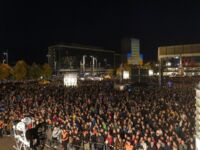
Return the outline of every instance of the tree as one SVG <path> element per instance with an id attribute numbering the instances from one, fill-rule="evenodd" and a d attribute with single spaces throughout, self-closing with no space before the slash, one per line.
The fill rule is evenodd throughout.
<path id="1" fill-rule="evenodd" d="M 131 71 L 131 65 L 125 64 L 124 65 L 119 67 L 118 69 L 117 67 L 116 74 L 119 78 L 123 73 L 123 71 L 128 71 L 130 75 Z"/>
<path id="2" fill-rule="evenodd" d="M 120 67 L 116 69 L 116 73 L 117 77 L 120 77 L 122 75 L 123 67 Z"/>
<path id="3" fill-rule="evenodd" d="M 14 68 L 13 75 L 16 80 L 21 80 L 26 78 L 27 72 L 27 64 L 24 62 L 26 61 L 20 60 L 18 61 L 17 62 Z"/>
<path id="4" fill-rule="evenodd" d="M 12 72 L 12 68 L 7 64 L 0 64 L 0 80 L 3 80 L 8 79 L 9 75 L 10 76 Z"/>
<path id="5" fill-rule="evenodd" d="M 32 67 L 28 65 L 27 68 L 27 75 L 26 75 L 28 79 L 31 79 L 32 77 L 31 73 L 31 69 Z"/>
<path id="6" fill-rule="evenodd" d="M 152 64 L 149 62 L 145 63 L 142 67 L 144 69 L 151 69 L 152 68 Z"/>
<path id="7" fill-rule="evenodd" d="M 107 75 L 112 78 L 114 73 L 114 70 L 112 69 L 107 69 L 105 73 Z"/>
<path id="8" fill-rule="evenodd" d="M 125 64 L 123 68 L 123 70 L 128 71 L 129 71 L 130 74 L 131 70 L 131 65 Z"/>
<path id="9" fill-rule="evenodd" d="M 52 69 L 49 64 L 45 63 L 42 67 L 42 75 L 47 78 L 51 77 L 52 73 Z"/>
<path id="10" fill-rule="evenodd" d="M 28 73 L 29 77 L 36 79 L 40 77 L 42 74 L 42 70 L 40 66 L 35 63 L 34 62 L 30 68 L 29 66 L 29 70 Z"/>

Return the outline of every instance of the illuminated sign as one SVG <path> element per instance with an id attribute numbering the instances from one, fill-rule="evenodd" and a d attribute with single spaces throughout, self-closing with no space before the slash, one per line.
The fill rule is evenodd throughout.
<path id="1" fill-rule="evenodd" d="M 154 73 L 153 70 L 149 70 L 149 72 L 148 70 L 149 76 L 153 76 Z"/>

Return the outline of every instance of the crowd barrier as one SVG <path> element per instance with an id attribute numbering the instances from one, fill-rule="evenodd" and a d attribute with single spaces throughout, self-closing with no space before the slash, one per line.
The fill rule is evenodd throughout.
<path id="1" fill-rule="evenodd" d="M 80 143 L 82 144 L 78 145 L 72 143 L 68 143 L 67 146 L 67 150 L 125 150 L 125 146 L 124 148 L 115 147 L 115 146 L 102 143 L 94 143 L 90 142 L 86 143 L 82 142 Z M 61 146 L 63 150 L 63 147 L 61 145 L 61 143 L 56 144 L 50 143 L 48 144 L 46 144 L 46 147 L 50 150 L 52 149 L 61 150 L 59 149 Z"/>
<path id="2" fill-rule="evenodd" d="M 125 147 L 123 148 L 116 147 L 112 145 L 109 145 L 105 143 L 99 143 L 95 142 L 97 143 L 90 142 L 86 143 L 82 140 L 79 145 L 75 144 L 72 142 L 68 142 L 67 145 L 67 150 L 125 150 Z M 58 140 L 53 140 L 52 137 L 49 141 L 48 138 L 45 143 L 45 145 L 46 149 L 51 150 L 63 150 L 62 142 L 60 138 L 56 139 Z M 14 137 L 13 133 L 11 130 L 9 135 L 7 135 L 5 130 L 3 130 L 3 136 L 7 136 Z"/>

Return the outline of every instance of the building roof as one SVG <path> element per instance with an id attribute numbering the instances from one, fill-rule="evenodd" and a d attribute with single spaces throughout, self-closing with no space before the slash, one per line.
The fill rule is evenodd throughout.
<path id="1" fill-rule="evenodd" d="M 86 50 L 95 51 L 102 52 L 115 53 L 115 51 L 114 50 L 110 50 L 104 49 L 97 47 L 87 45 L 77 44 L 71 43 L 73 44 L 58 44 L 49 46 L 48 49 L 52 49 L 58 47 L 62 47 L 74 49 L 82 49 Z"/>
<path id="2" fill-rule="evenodd" d="M 188 44 L 178 45 L 166 46 L 162 46 L 158 48 L 158 59 L 165 57 L 183 56 L 200 56 L 200 43 L 196 43 L 198 44 Z"/>

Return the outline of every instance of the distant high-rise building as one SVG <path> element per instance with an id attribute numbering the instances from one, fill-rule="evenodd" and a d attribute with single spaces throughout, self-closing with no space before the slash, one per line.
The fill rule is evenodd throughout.
<path id="1" fill-rule="evenodd" d="M 126 63 L 134 65 L 139 65 L 143 63 L 143 59 L 141 54 L 140 53 L 140 43 L 139 39 L 133 38 L 126 38 L 122 40 L 121 46 L 123 57 L 123 63 Z"/>

